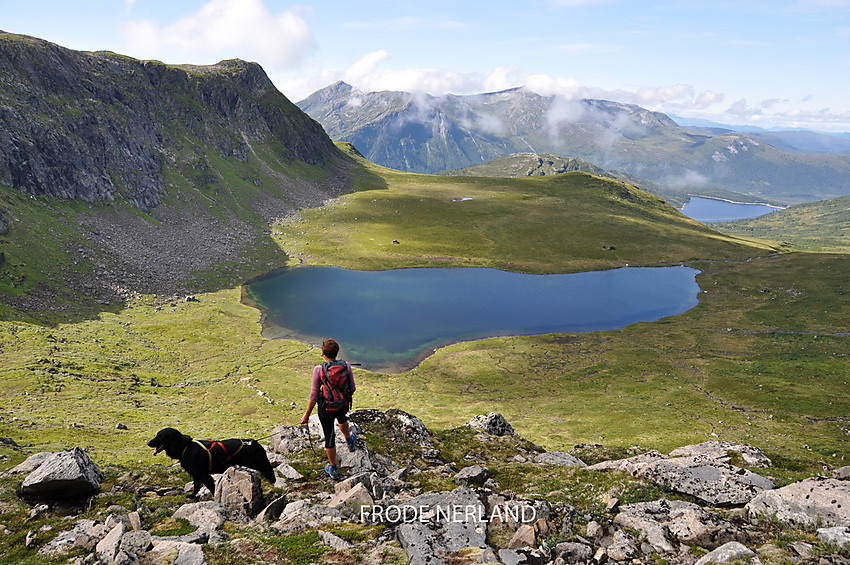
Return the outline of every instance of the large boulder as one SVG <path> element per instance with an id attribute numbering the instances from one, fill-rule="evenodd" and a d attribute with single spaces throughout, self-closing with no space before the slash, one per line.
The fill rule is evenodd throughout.
<path id="1" fill-rule="evenodd" d="M 494 412 L 476 416 L 469 421 L 467 425 L 473 428 L 481 430 L 488 434 L 497 436 L 512 435 L 515 433 L 512 427 L 500 413 Z"/>
<path id="2" fill-rule="evenodd" d="M 384 412 L 374 409 L 363 409 L 349 413 L 350 420 L 370 432 L 380 435 L 389 441 L 412 443 L 425 448 L 434 448 L 430 433 L 419 418 L 401 410 L 391 409 Z"/>
<path id="3" fill-rule="evenodd" d="M 823 526 L 840 526 L 850 524 L 850 482 L 831 478 L 815 477 L 797 482 L 775 490 L 763 492 L 754 498 L 745 506 L 750 516 L 756 517 L 762 514 L 775 516 L 778 520 L 789 523 L 816 524 Z"/>
<path id="4" fill-rule="evenodd" d="M 202 530 L 211 531 L 216 530 L 222 527 L 226 520 L 226 512 L 224 506 L 218 502 L 208 501 L 203 502 L 187 503 L 178 508 L 173 515 L 174 519 L 181 518 L 186 519 L 190 524 Z"/>
<path id="5" fill-rule="evenodd" d="M 238 466 L 227 469 L 219 478 L 216 483 L 215 494 L 215 502 L 219 503 L 224 507 L 227 517 L 233 521 L 244 522 L 253 518 L 265 507 L 259 473 L 255 470 Z"/>
<path id="6" fill-rule="evenodd" d="M 56 453 L 45 458 L 38 468 L 31 473 L 24 479 L 21 489 L 23 494 L 51 499 L 62 498 L 82 498 L 97 492 L 104 477 L 98 466 L 91 460 L 83 449 L 78 446 L 70 450 Z"/>
<path id="7" fill-rule="evenodd" d="M 761 561 L 755 552 L 741 543 L 732 541 L 716 549 L 705 555 L 696 561 L 695 565 L 707 565 L 710 563 L 717 563 L 722 564 L 732 562 L 748 562 L 757 565 L 761 565 Z"/>
<path id="8" fill-rule="evenodd" d="M 617 469 L 680 493 L 688 494 L 710 504 L 719 505 L 744 505 L 762 491 L 773 489 L 775 485 L 772 481 L 750 471 L 725 463 L 717 462 L 704 455 L 684 457 L 668 458 L 655 450 L 635 457 L 616 461 L 608 461 L 587 467 L 591 470 Z"/>
<path id="9" fill-rule="evenodd" d="M 270 439 L 271 445 L 271 449 L 275 452 L 282 454 L 290 454 L 312 447 L 315 449 L 321 449 L 322 445 L 320 440 L 313 439 L 312 445 L 308 433 L 308 428 L 305 426 L 295 426 L 281 425 L 272 430 Z M 315 443 L 319 441 L 318 445 Z"/>
<path id="10" fill-rule="evenodd" d="M 569 453 L 557 451 L 546 451 L 548 452 L 541 453 L 534 457 L 533 462 L 540 464 L 550 466 L 586 467 L 587 465 L 582 461 Z"/>

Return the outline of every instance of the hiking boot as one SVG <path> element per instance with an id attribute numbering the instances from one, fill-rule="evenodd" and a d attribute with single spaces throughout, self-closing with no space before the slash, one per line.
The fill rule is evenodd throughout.
<path id="1" fill-rule="evenodd" d="M 328 475 L 332 480 L 336 481 L 340 478 L 337 470 L 337 466 L 327 463 L 325 466 L 325 470 Z"/>
<path id="2" fill-rule="evenodd" d="M 346 438 L 346 441 L 349 451 L 352 452 L 356 450 L 356 445 L 357 437 L 356 433 L 352 430 L 348 438 Z"/>

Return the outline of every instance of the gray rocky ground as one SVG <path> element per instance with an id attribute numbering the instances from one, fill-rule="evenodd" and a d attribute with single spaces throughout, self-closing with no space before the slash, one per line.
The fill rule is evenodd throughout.
<path id="1" fill-rule="evenodd" d="M 75 494 L 89 501 L 91 488 L 97 490 L 103 475 L 82 449 L 34 455 L 5 474 L 22 480 L 21 503 L 29 505 L 31 519 L 63 511 L 68 517 L 49 533 L 29 531 L 24 542 L 45 558 L 67 556 L 73 564 L 200 564 L 226 557 L 237 563 L 291 562 L 285 551 L 273 552 L 259 540 L 297 540 L 316 555 L 315 562 L 449 564 L 479 563 L 538 564 L 670 563 L 686 565 L 733 562 L 850 565 L 850 487 L 846 469 L 837 470 L 832 477 L 812 477 L 777 488 L 768 479 L 705 453 L 723 448 L 717 445 L 685 446 L 668 455 L 655 452 L 589 466 L 573 455 L 547 451 L 516 436 L 499 415 L 487 414 L 469 423 L 473 445 L 515 447 L 504 459 L 525 461 L 526 472 L 544 474 L 568 466 L 601 480 L 608 473 L 627 473 L 664 487 L 665 495 L 654 500 L 623 504 L 609 493 L 602 508 L 578 507 L 542 493 L 519 492 L 502 487 L 488 466 L 494 460 L 475 447 L 480 456 L 446 462 L 449 452 L 436 450 L 432 436 L 419 419 L 405 412 L 371 410 L 352 413 L 352 427 L 361 434 L 357 451 L 340 450 L 344 479 L 336 483 L 302 475 L 289 464 L 316 448 L 315 421 L 309 427 L 281 426 L 274 430 L 268 452 L 279 477 L 272 490 L 250 469 L 235 466 L 217 477 L 215 495 L 178 505 L 166 516 L 147 507 L 162 491 L 136 484 L 135 508 L 110 506 L 92 518 L 75 518 L 64 501 Z M 151 527 L 156 519 L 187 523 L 185 532 L 164 536 Z M 734 446 L 734 452 L 747 451 L 755 468 L 770 469 L 770 461 L 754 446 Z M 369 447 L 369 437 L 391 437 L 396 451 L 383 454 Z M 420 477 L 440 476 L 442 488 L 423 488 Z M 786 533 L 766 542 L 765 533 L 772 528 Z M 492 436 L 480 422 L 495 423 Z M 744 486 L 728 479 L 731 474 L 742 479 Z"/>

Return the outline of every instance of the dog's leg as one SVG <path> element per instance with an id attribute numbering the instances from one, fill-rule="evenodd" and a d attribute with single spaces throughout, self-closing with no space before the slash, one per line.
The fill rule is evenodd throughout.
<path id="1" fill-rule="evenodd" d="M 206 474 L 206 475 L 202 477 L 203 483 L 209 490 L 214 497 L 215 489 L 215 482 L 210 474 Z"/>
<path id="2" fill-rule="evenodd" d="M 258 470 L 262 476 L 266 478 L 270 484 L 274 485 L 276 481 L 276 477 L 274 471 L 274 469 L 268 461 L 269 460 L 265 460 L 260 463 Z"/>
<path id="3" fill-rule="evenodd" d="M 199 491 L 202 485 L 202 481 L 200 477 L 193 477 L 193 488 L 192 492 L 187 496 L 194 501 L 197 501 Z"/>

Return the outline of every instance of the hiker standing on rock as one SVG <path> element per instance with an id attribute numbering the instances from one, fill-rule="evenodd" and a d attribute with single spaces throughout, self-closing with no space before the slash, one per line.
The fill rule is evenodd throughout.
<path id="1" fill-rule="evenodd" d="M 339 345 L 335 340 L 328 338 L 323 341 L 322 347 L 323 363 L 314 367 L 312 374 L 312 385 L 307 409 L 299 424 L 307 423 L 314 407 L 318 403 L 318 415 L 324 434 L 325 447 L 329 463 L 325 465 L 325 471 L 334 481 L 339 479 L 336 456 L 334 420 L 338 422 L 339 429 L 344 435 L 349 451 L 356 451 L 357 435 L 349 429 L 347 413 L 351 406 L 352 396 L 356 388 L 351 367 L 348 362 L 336 359 L 339 351 Z"/>

